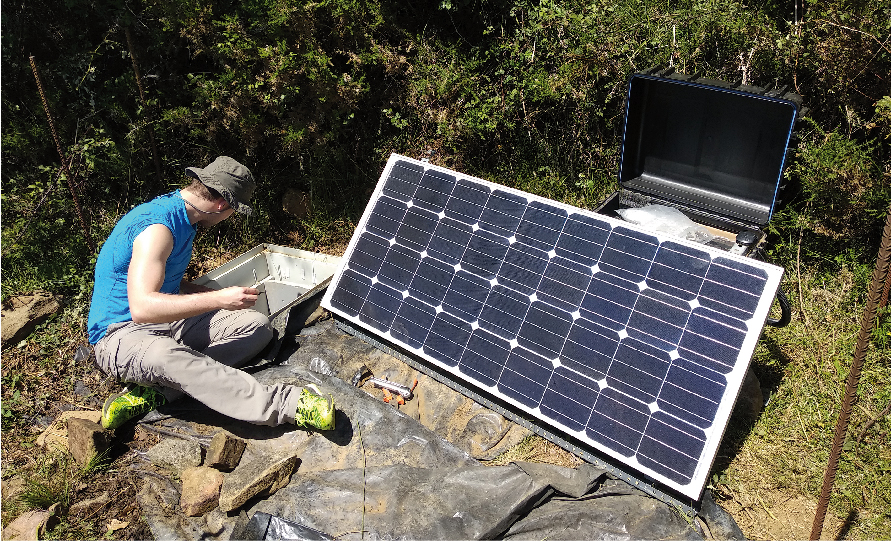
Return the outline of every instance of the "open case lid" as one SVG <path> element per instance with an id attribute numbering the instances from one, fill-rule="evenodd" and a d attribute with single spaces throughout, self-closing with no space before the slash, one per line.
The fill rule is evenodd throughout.
<path id="1" fill-rule="evenodd" d="M 791 93 L 777 98 L 760 93 L 753 87 L 730 88 L 717 86 L 724 83 L 699 79 L 695 82 L 680 74 L 669 78 L 635 73 L 629 81 L 619 182 L 622 188 L 641 192 L 669 202 L 759 227 L 766 225 L 774 214 L 788 147 L 799 108 Z"/>

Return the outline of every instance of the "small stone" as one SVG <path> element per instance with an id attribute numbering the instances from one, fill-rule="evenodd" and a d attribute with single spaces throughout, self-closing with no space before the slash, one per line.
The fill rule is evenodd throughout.
<path id="1" fill-rule="evenodd" d="M 93 391 L 81 380 L 79 379 L 74 382 L 73 390 L 74 394 L 75 394 L 81 397 L 85 397 L 91 395 Z"/>
<path id="2" fill-rule="evenodd" d="M 87 464 L 96 456 L 101 457 L 106 456 L 112 444 L 112 433 L 103 429 L 101 425 L 91 420 L 76 418 L 69 418 L 67 424 L 68 448 L 75 461 L 82 466 Z"/>
<path id="3" fill-rule="evenodd" d="M 2 532 L 2 541 L 32 540 L 39 539 L 48 531 L 52 529 L 59 521 L 58 515 L 61 505 L 57 502 L 47 510 L 41 510 L 29 511 L 18 517 L 6 526 Z"/>
<path id="4" fill-rule="evenodd" d="M 293 472 L 297 469 L 300 460 L 296 454 L 275 460 L 265 456 L 249 461 L 243 461 L 233 472 L 226 476 L 221 490 L 219 504 L 220 510 L 227 513 L 244 505 L 249 499 L 259 495 L 268 496 L 287 485 Z M 270 465 L 270 459 L 275 461 Z"/>
<path id="5" fill-rule="evenodd" d="M 245 441 L 227 432 L 219 432 L 213 437 L 207 452 L 206 465 L 226 472 L 231 471 L 238 465 L 246 446 Z"/>
<path id="6" fill-rule="evenodd" d="M 308 316 L 304 323 L 304 327 L 309 327 L 315 324 L 329 315 L 329 312 L 325 309 L 323 307 L 319 306 Z"/>
<path id="7" fill-rule="evenodd" d="M 112 519 L 107 525 L 107 534 L 111 534 L 119 530 L 121 530 L 129 526 L 129 522 L 121 521 L 117 519 Z"/>
<path id="8" fill-rule="evenodd" d="M 12 475 L 10 478 L 4 479 L 0 485 L 0 489 L 2 489 L 2 499 L 12 501 L 12 499 L 17 497 L 24 489 L 26 485 L 25 480 L 21 477 L 17 475 Z"/>
<path id="9" fill-rule="evenodd" d="M 86 515 L 94 513 L 97 510 L 111 501 L 110 496 L 108 492 L 103 492 L 99 497 L 74 503 L 69 508 L 69 515 Z"/>
<path id="10" fill-rule="evenodd" d="M 184 514 L 191 517 L 203 515 L 217 506 L 219 499 L 221 487 L 225 477 L 223 473 L 213 468 L 205 466 L 186 468 L 181 474 L 183 484 L 181 494 L 180 505 Z"/>
<path id="11" fill-rule="evenodd" d="M 28 294 L 16 296 L 3 303 L 2 312 L 2 325 L 0 325 L 3 348 L 16 344 L 28 336 L 37 326 L 59 310 L 61 306 L 59 299 L 51 293 L 46 291 L 37 290 Z"/>
<path id="12" fill-rule="evenodd" d="M 186 440 L 171 438 L 166 438 L 156 445 L 147 451 L 146 455 L 152 464 L 179 474 L 187 468 L 200 466 L 202 463 L 202 451 L 200 445 L 196 442 Z"/>

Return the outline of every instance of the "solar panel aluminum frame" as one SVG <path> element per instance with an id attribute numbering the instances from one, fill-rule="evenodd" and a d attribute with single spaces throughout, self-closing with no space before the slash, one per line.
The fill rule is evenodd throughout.
<path id="1" fill-rule="evenodd" d="M 337 271 L 322 302 L 323 306 L 353 326 L 366 329 L 386 343 L 391 344 L 438 372 L 448 374 L 459 380 L 463 380 L 478 388 L 480 396 L 488 395 L 516 412 L 518 418 L 531 416 L 544 425 L 555 427 L 555 433 L 563 433 L 571 440 L 613 462 L 618 462 L 640 475 L 646 485 L 663 487 L 667 491 L 680 495 L 681 499 L 699 500 L 750 361 L 784 270 L 769 264 L 720 251 L 658 233 L 590 211 L 578 208 L 465 175 L 421 161 L 394 154 L 390 157 L 368 206 L 344 255 L 344 265 Z M 578 430 L 543 413 L 539 407 L 532 408 L 490 386 L 471 380 L 455 366 L 451 366 L 437 359 L 425 350 L 425 345 L 415 346 L 388 331 L 382 332 L 369 326 L 367 322 L 333 304 L 331 299 L 339 289 L 345 273 L 355 264 L 352 259 L 357 252 L 357 244 L 372 218 L 375 205 L 382 199 L 385 186 L 398 162 L 438 175 L 454 175 L 458 179 L 492 192 L 496 190 L 525 200 L 527 206 L 537 205 L 555 209 L 581 219 L 594 219 L 608 224 L 613 232 L 617 228 L 628 234 L 638 234 L 658 240 L 660 247 L 665 243 L 707 253 L 711 258 L 757 270 L 764 278 L 763 288 L 756 306 L 745 323 L 745 335 L 738 347 L 738 355 L 731 370 L 724 374 L 727 382 L 708 427 L 702 430 L 703 443 L 688 481 L 681 483 L 638 461 L 637 455 L 626 457 L 587 435 L 585 429 Z M 399 248 L 394 237 L 389 242 L 389 246 Z M 410 237 L 404 237 L 405 242 L 412 243 Z M 411 208 L 410 200 L 406 207 Z"/>

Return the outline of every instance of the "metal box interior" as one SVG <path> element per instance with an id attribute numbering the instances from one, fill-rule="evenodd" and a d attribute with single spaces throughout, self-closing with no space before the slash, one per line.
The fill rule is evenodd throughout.
<path id="1" fill-rule="evenodd" d="M 680 74 L 665 77 L 637 73 L 629 80 L 619 177 L 620 193 L 608 199 L 599 211 L 611 215 L 621 205 L 640 206 L 649 202 L 666 204 L 677 207 L 695 221 L 727 233 L 731 237 L 744 230 L 761 230 L 770 220 L 778 205 L 787 153 L 798 113 L 800 97 L 789 93 L 780 97 L 755 87 L 732 86 L 720 81 L 696 79 Z"/>
<path id="2" fill-rule="evenodd" d="M 341 263 L 340 257 L 321 254 L 270 244 L 262 244 L 196 279 L 193 283 L 216 289 L 234 286 L 255 287 L 261 291 L 254 309 L 268 316 L 276 329 L 282 336 L 286 329 L 289 315 L 292 310 L 324 290 Z"/>

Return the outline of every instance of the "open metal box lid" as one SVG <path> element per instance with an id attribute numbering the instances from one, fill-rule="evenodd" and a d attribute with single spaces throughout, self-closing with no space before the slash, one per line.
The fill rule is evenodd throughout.
<path id="1" fill-rule="evenodd" d="M 800 97 L 792 93 L 766 92 L 762 89 L 673 74 L 669 77 L 636 73 L 629 80 L 619 178 L 621 189 L 636 191 L 701 215 L 710 216 L 760 228 L 767 224 L 775 211 L 789 144 L 799 110 Z"/>

